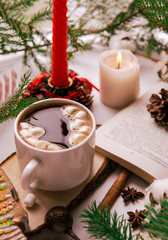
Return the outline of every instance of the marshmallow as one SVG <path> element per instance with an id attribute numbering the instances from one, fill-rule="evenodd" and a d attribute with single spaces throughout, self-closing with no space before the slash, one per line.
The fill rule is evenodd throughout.
<path id="1" fill-rule="evenodd" d="M 66 113 L 71 114 L 75 111 L 77 110 L 77 108 L 73 106 L 67 106 L 64 110 Z"/>
<path id="2" fill-rule="evenodd" d="M 24 138 L 26 142 L 30 144 L 39 148 L 45 148 L 48 142 L 38 140 L 38 138 L 42 136 L 43 134 L 44 136 L 45 131 L 44 129 L 39 127 L 33 126 L 30 124 L 25 122 L 21 122 L 20 125 L 22 130 L 20 130 L 20 135 Z"/>
<path id="3" fill-rule="evenodd" d="M 82 141 L 86 136 L 82 134 L 75 134 L 71 136 L 71 141 L 75 143 L 78 143 Z"/>
<path id="4" fill-rule="evenodd" d="M 75 119 L 74 123 L 73 121 L 72 124 L 72 129 L 75 128 L 82 126 L 82 125 L 86 122 L 80 119 Z"/>
<path id="5" fill-rule="evenodd" d="M 63 149 L 61 147 L 56 144 L 49 143 L 47 146 L 47 150 L 58 150 Z"/>
<path id="6" fill-rule="evenodd" d="M 21 136 L 24 138 L 26 138 L 31 137 L 31 133 L 26 129 L 24 129 L 20 131 Z"/>
<path id="7" fill-rule="evenodd" d="M 27 194 L 26 199 L 25 197 L 24 202 L 27 207 L 31 207 L 35 204 L 36 200 L 36 196 L 32 193 L 28 193 L 30 194 Z"/>
<path id="8" fill-rule="evenodd" d="M 21 122 L 20 125 L 22 129 L 28 129 L 32 126 L 30 124 L 25 122 Z"/>
<path id="9" fill-rule="evenodd" d="M 69 116 L 67 117 L 69 118 L 70 124 L 70 128 L 71 128 L 73 133 L 72 134 L 70 137 L 70 140 L 69 140 L 72 145 L 75 145 L 79 143 L 88 136 L 91 130 L 90 123 L 90 122 L 88 123 L 87 115 L 86 111 L 82 109 L 80 110 L 77 108 L 73 106 L 65 106 L 67 107 L 63 108 L 63 113 L 66 117 L 68 112 Z"/>
<path id="10" fill-rule="evenodd" d="M 45 134 L 45 130 L 43 128 L 37 127 L 33 127 L 30 129 L 30 133 L 31 133 L 33 137 L 38 138 Z"/>
<path id="11" fill-rule="evenodd" d="M 36 140 L 36 139 L 32 137 L 25 138 L 25 140 L 30 144 L 34 146 L 35 146 L 38 140 Z"/>
<path id="12" fill-rule="evenodd" d="M 39 148 L 45 149 L 48 143 L 47 141 L 39 140 L 38 140 L 35 145 L 38 149 Z"/>
<path id="13" fill-rule="evenodd" d="M 79 112 L 75 114 L 75 118 L 82 118 L 87 115 L 86 114 L 84 111 L 83 111 L 79 111 Z"/>
<path id="14" fill-rule="evenodd" d="M 85 133 L 85 134 L 90 132 L 90 129 L 92 129 L 88 126 L 81 126 L 79 129 L 80 134 L 81 133 Z"/>

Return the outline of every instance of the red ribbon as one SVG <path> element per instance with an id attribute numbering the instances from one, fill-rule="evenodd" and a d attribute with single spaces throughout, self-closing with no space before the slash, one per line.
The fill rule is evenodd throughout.
<path id="1" fill-rule="evenodd" d="M 45 92 L 45 97 L 54 98 L 62 98 L 62 97 L 47 90 Z"/>
<path id="2" fill-rule="evenodd" d="M 100 90 L 88 80 L 85 78 L 78 78 L 79 81 L 88 83 L 90 92 L 92 91 L 92 87 L 96 89 L 98 91 Z"/>
<path id="3" fill-rule="evenodd" d="M 69 71 L 69 75 L 74 81 L 77 80 L 81 82 L 86 82 L 88 84 L 90 92 L 92 91 L 92 87 L 96 89 L 98 92 L 99 90 L 99 89 L 89 81 L 85 78 L 80 78 L 76 77 L 77 75 L 77 73 L 71 70 Z"/>
<path id="4" fill-rule="evenodd" d="M 47 78 L 51 76 L 51 74 L 47 73 L 42 73 L 38 75 L 34 78 L 34 79 L 32 83 L 28 86 L 28 89 L 32 89 L 33 87 L 37 87 L 36 86 L 44 81 L 44 78 Z"/>
<path id="5" fill-rule="evenodd" d="M 75 91 L 77 92 L 73 92 L 66 96 L 65 99 L 72 99 L 78 97 L 82 95 L 82 91 Z"/>
<path id="6" fill-rule="evenodd" d="M 77 92 L 73 92 L 66 96 L 65 99 L 73 99 L 82 95 L 82 91 L 75 91 Z M 56 94 L 52 93 L 51 92 L 47 90 L 45 93 L 46 98 L 47 97 L 54 98 L 64 98 Z"/>

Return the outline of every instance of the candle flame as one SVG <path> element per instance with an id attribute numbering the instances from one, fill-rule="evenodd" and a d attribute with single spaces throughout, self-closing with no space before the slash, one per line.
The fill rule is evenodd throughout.
<path id="1" fill-rule="evenodd" d="M 119 51 L 117 55 L 117 62 L 118 70 L 120 68 L 122 61 L 122 55 L 120 51 Z"/>

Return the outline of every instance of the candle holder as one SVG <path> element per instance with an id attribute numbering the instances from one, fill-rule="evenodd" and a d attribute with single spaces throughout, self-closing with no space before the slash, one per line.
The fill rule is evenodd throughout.
<path id="1" fill-rule="evenodd" d="M 39 99 L 46 98 L 44 97 L 53 98 L 61 98 L 70 99 L 79 102 L 84 105 L 88 107 L 92 106 L 93 98 L 91 95 L 91 93 L 93 86 L 97 91 L 98 89 L 85 78 L 81 78 L 77 77 L 77 73 L 71 70 L 69 70 L 68 76 L 69 86 L 65 87 L 58 88 L 53 85 L 52 84 L 52 74 L 50 73 L 42 73 L 35 77 L 33 81 L 27 88 L 23 93 L 23 97 L 35 97 Z"/>
<path id="2" fill-rule="evenodd" d="M 68 79 L 69 85 L 67 87 L 61 88 L 55 87 L 52 83 L 52 78 L 51 76 L 48 80 L 48 86 L 50 86 L 52 88 L 58 89 L 56 90 L 68 88 L 72 86 L 73 82 L 72 78 L 69 77 Z"/>

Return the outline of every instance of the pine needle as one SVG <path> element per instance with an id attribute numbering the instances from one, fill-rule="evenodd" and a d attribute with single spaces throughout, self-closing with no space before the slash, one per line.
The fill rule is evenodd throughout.
<path id="1" fill-rule="evenodd" d="M 101 205 L 99 209 L 97 209 L 96 202 L 92 202 L 94 203 L 88 208 L 90 209 L 84 209 L 83 214 L 79 215 L 81 216 L 79 217 L 84 219 L 80 221 L 85 224 L 84 228 L 86 228 L 91 235 L 91 238 L 106 240 L 110 239 L 115 240 L 125 240 L 138 239 L 139 235 L 135 235 L 135 236 L 132 235 L 132 231 L 130 225 L 123 216 L 118 217 L 117 213 L 115 210 L 113 214 L 110 213 L 110 208 L 105 208 Z"/>
<path id="2" fill-rule="evenodd" d="M 24 64 L 28 65 L 28 59 L 32 58 L 37 66 L 38 66 L 40 70 L 47 72 L 47 70 L 42 64 L 40 60 L 35 57 L 37 54 L 45 56 L 51 49 L 51 41 L 48 40 L 44 32 L 38 30 L 36 25 L 40 23 L 42 25 L 45 20 L 52 20 L 52 1 L 48 0 L 48 4 L 45 5 L 48 6 L 44 8 L 31 15 L 26 15 L 26 11 L 31 7 L 40 0 L 18 0 L 8 1 L 0 0 L 0 54 L 5 54 L 14 53 L 20 51 L 24 51 Z M 37 38 L 39 40 L 37 43 Z"/>
<path id="3" fill-rule="evenodd" d="M 168 4 L 167 0 L 158 0 L 160 1 L 154 0 L 135 0 L 135 3 L 141 11 L 144 16 L 148 19 L 152 28 L 154 28 L 158 27 L 167 32 L 168 32 Z"/>
<path id="4" fill-rule="evenodd" d="M 84 223 L 84 228 L 86 228 L 88 232 L 91 236 L 91 238 L 97 239 L 108 240 L 110 239 L 115 240 L 130 240 L 137 239 L 135 240 L 146 239 L 153 239 L 158 238 L 164 240 L 168 240 L 168 200 L 165 199 L 159 203 L 160 211 L 158 207 L 151 205 L 144 206 L 148 209 L 148 213 L 144 213 L 146 218 L 144 222 L 145 229 L 149 234 L 149 238 L 144 238 L 141 233 L 134 235 L 132 234 L 132 230 L 128 221 L 122 216 L 118 217 L 116 210 L 111 215 L 110 208 L 105 208 L 101 205 L 99 209 L 97 208 L 95 200 L 92 205 L 88 209 L 84 209 L 82 214 L 80 216 L 83 220 L 80 221 Z"/>
<path id="5" fill-rule="evenodd" d="M 21 81 L 16 92 L 14 96 L 9 97 L 9 99 L 8 101 L 3 103 L 1 108 L 0 109 L 0 123 L 10 119 L 16 118 L 19 113 L 26 107 L 39 100 L 40 99 L 34 98 L 28 98 L 22 97 L 23 92 L 26 88 L 30 82 L 30 72 L 26 73 L 25 73 L 23 77 L 22 76 Z"/>
<path id="6" fill-rule="evenodd" d="M 160 239 L 167 240 L 168 238 L 168 200 L 164 199 L 160 204 L 161 209 L 160 211 L 156 210 L 156 207 L 151 205 L 146 207 L 148 210 L 148 214 L 146 214 L 146 218 L 149 220 L 145 222 L 146 231 L 147 231 L 155 237 L 159 237 Z"/>

